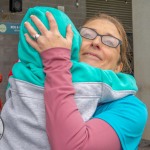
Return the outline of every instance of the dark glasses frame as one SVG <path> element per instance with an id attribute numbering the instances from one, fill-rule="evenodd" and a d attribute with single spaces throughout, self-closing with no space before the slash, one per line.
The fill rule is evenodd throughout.
<path id="1" fill-rule="evenodd" d="M 86 39 L 93 40 L 98 36 L 102 37 L 101 38 L 101 42 L 105 45 L 110 47 L 115 48 L 119 45 L 122 45 L 122 41 L 119 39 L 113 36 L 107 35 L 102 35 L 96 32 L 94 29 L 86 27 L 80 27 L 79 30 L 80 35 L 84 38 Z M 119 42 L 118 43 L 117 46 L 113 46 L 107 45 L 107 44 L 103 42 L 102 38 L 107 36 L 115 39 Z M 84 29 L 82 28 L 91 30 L 97 35 L 93 38 L 89 38 L 85 37 L 81 34 L 81 30 Z"/>

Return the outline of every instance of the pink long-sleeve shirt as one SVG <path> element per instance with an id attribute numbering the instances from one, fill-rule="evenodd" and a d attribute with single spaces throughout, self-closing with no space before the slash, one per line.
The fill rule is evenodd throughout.
<path id="1" fill-rule="evenodd" d="M 52 48 L 41 53 L 42 58 L 44 66 L 44 70 L 46 74 L 45 88 L 44 97 L 46 109 L 46 128 L 49 140 L 52 150 L 120 150 L 121 148 L 120 142 L 118 137 L 116 133 L 112 127 L 107 123 L 103 120 L 94 118 L 86 122 L 84 122 L 74 100 L 74 96 L 75 92 L 72 82 L 72 76 L 70 72 L 70 67 L 71 69 L 72 64 L 70 60 L 70 50 L 63 48 Z"/>

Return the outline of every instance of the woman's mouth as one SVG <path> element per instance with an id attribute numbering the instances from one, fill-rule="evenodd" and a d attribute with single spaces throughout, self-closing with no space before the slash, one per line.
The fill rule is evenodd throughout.
<path id="1" fill-rule="evenodd" d="M 88 57 L 93 58 L 96 59 L 94 58 L 101 60 L 101 59 L 97 54 L 89 52 L 82 54 L 87 56 Z"/>

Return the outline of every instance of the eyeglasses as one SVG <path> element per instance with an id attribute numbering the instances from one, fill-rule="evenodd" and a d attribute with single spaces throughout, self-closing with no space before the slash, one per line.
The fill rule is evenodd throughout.
<path id="1" fill-rule="evenodd" d="M 122 41 L 115 37 L 108 35 L 101 35 L 99 34 L 93 29 L 85 27 L 82 27 L 78 30 L 80 31 L 80 35 L 84 38 L 91 40 L 93 40 L 98 36 L 102 37 L 101 38 L 101 41 L 104 45 L 114 48 L 118 47 L 117 46 L 122 44 Z"/>

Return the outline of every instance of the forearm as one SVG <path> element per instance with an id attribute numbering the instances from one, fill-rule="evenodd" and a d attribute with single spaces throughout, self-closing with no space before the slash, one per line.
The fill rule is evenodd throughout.
<path id="1" fill-rule="evenodd" d="M 82 118 L 79 112 L 74 100 L 74 96 L 75 92 L 73 87 L 72 82 L 70 71 L 71 66 L 70 57 L 70 50 L 66 49 L 58 48 L 60 49 L 51 49 L 46 51 L 41 54 L 45 68 L 46 77 L 45 86 L 45 92 L 44 96 L 46 108 L 46 125 L 48 137 L 53 150 L 75 150 L 80 149 L 84 150 L 84 149 L 88 150 L 95 149 L 93 150 L 99 149 L 97 150 L 104 149 L 115 150 L 120 149 L 120 145 L 119 140 L 116 134 L 112 128 L 108 124 L 103 121 L 99 119 L 93 119 L 85 123 Z"/>

